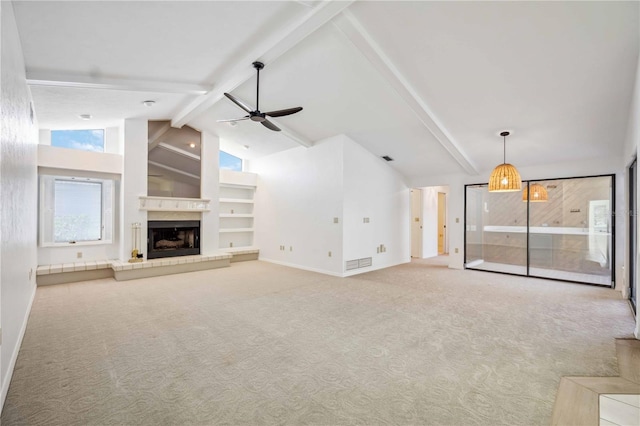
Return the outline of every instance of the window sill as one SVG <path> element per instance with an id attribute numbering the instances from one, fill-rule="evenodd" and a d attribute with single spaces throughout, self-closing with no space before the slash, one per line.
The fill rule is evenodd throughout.
<path id="1" fill-rule="evenodd" d="M 87 246 L 110 245 L 114 242 L 111 240 L 100 240 L 98 241 L 84 241 L 72 243 L 66 242 L 68 243 L 41 243 L 39 247 L 47 247 L 51 248 L 56 247 L 66 247 Z"/>

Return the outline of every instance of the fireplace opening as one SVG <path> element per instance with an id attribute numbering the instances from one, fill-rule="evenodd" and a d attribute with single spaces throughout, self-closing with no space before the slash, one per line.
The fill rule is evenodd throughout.
<path id="1" fill-rule="evenodd" d="M 147 259 L 193 255 L 200 255 L 200 221 L 148 221 L 148 240 Z"/>

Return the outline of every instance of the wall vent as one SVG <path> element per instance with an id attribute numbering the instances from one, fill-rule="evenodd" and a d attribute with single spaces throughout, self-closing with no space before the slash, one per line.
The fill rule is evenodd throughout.
<path id="1" fill-rule="evenodd" d="M 394 159 L 387 155 L 383 155 L 385 156 L 380 157 L 389 162 L 390 161 L 394 161 Z"/>
<path id="2" fill-rule="evenodd" d="M 366 258 L 356 259 L 354 260 L 346 261 L 345 270 L 347 271 L 372 266 L 372 260 L 371 256 Z"/>

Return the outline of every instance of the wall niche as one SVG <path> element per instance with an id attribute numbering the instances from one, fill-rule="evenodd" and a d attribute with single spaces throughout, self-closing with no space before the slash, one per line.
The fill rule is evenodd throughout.
<path id="1" fill-rule="evenodd" d="M 187 198 L 200 198 L 201 164 L 201 133 L 186 125 L 180 129 L 171 127 L 170 121 L 148 121 L 148 196 Z"/>

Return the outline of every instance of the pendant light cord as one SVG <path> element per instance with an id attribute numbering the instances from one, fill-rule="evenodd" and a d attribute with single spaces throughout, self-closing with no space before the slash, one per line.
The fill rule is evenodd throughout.
<path id="1" fill-rule="evenodd" d="M 503 136 L 503 164 L 506 164 L 506 136 L 507 135 Z"/>

